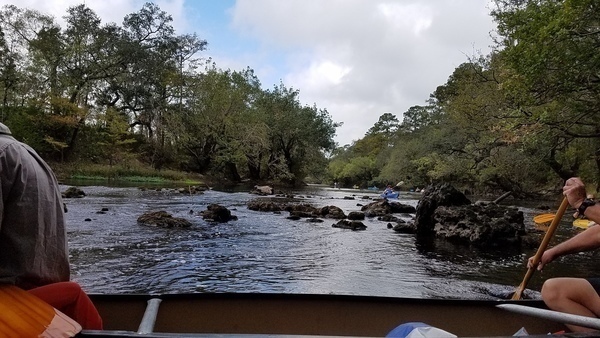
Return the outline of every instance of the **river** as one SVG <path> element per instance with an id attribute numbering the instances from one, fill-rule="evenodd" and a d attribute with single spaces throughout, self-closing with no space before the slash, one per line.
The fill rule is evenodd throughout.
<path id="1" fill-rule="evenodd" d="M 65 199 L 68 209 L 67 224 L 72 276 L 89 293 L 184 293 L 229 292 L 301 293 L 368 295 L 421 298 L 453 298 L 484 299 L 493 298 L 498 290 L 515 291 L 526 271 L 524 260 L 535 253 L 535 248 L 527 252 L 475 250 L 442 242 L 433 247 L 425 247 L 416 242 L 413 235 L 399 234 L 387 228 L 387 223 L 371 219 L 364 220 L 366 231 L 352 231 L 332 227 L 334 220 L 326 219 L 321 223 L 310 223 L 305 220 L 294 221 L 286 219 L 287 211 L 279 214 L 247 210 L 246 203 L 257 196 L 244 192 L 208 190 L 203 194 L 182 194 L 173 189 L 141 189 L 133 187 L 79 186 L 86 194 L 84 198 Z M 343 190 L 314 186 L 295 192 L 298 199 L 316 206 L 335 205 L 347 212 L 360 210 L 360 206 L 370 203 L 378 194 L 372 191 Z M 600 268 L 595 262 L 595 253 L 585 253 L 562 258 L 531 278 L 528 288 L 538 290 L 545 278 L 562 275 L 577 276 L 600 275 Z M 183 229 L 166 229 L 139 225 L 136 220 L 142 213 L 159 210 L 190 220 L 194 226 Z M 217 224 L 204 221 L 199 214 L 212 202 L 227 207 L 239 220 Z M 560 240 L 573 235 L 575 231 L 565 219 L 555 237 Z M 402 193 L 399 201 L 416 207 L 420 194 Z M 526 217 L 526 225 L 533 226 L 532 216 L 543 211 L 520 205 Z"/>

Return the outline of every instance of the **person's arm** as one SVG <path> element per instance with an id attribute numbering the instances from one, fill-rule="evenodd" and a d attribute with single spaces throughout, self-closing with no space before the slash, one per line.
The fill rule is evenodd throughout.
<path id="1" fill-rule="evenodd" d="M 566 241 L 544 251 L 537 266 L 537 270 L 541 271 L 545 265 L 564 255 L 586 251 L 589 251 L 600 247 L 600 226 L 592 226 Z M 528 269 L 532 266 L 534 257 L 533 256 L 528 259 Z"/>
<path id="2" fill-rule="evenodd" d="M 592 250 L 600 247 L 600 227 L 590 227 L 572 238 L 546 251 L 550 260 L 541 263 L 547 263 L 561 256 L 573 253 Z M 567 180 L 563 188 L 563 195 L 567 198 L 570 205 L 577 210 L 583 203 L 587 196 L 584 182 L 580 178 L 574 177 Z M 580 215 L 577 211 L 574 216 L 581 217 L 585 216 L 595 222 L 600 221 L 600 205 L 596 204 L 588 207 L 584 210 L 584 215 Z"/>
<path id="3" fill-rule="evenodd" d="M 584 216 L 588 219 L 595 222 L 595 223 L 600 224 L 600 201 L 597 201 L 596 204 L 588 207 L 586 209 L 583 216 Z M 581 203 L 576 207 L 578 208 Z"/>
<path id="4" fill-rule="evenodd" d="M 551 252 L 553 259 L 569 254 L 592 250 L 596 249 L 600 247 L 600 226 L 593 226 L 580 233 L 566 241 L 559 244 L 547 250 Z"/>
<path id="5" fill-rule="evenodd" d="M 596 249 L 600 247 L 600 226 L 592 226 L 568 240 L 546 250 L 543 254 L 537 267 L 538 270 L 542 270 L 545 265 L 553 261 L 557 258 L 565 255 L 584 251 L 588 251 Z M 573 208 L 578 209 L 585 199 L 586 195 L 585 185 L 581 179 L 575 177 L 567 180 L 563 188 L 563 195 L 567 198 L 569 203 Z M 600 204 L 597 204 L 587 207 L 584 213 L 589 219 L 597 223 L 600 221 Z M 531 267 L 533 262 L 533 256 L 528 261 L 528 267 Z M 579 216 L 577 212 L 574 216 Z"/>

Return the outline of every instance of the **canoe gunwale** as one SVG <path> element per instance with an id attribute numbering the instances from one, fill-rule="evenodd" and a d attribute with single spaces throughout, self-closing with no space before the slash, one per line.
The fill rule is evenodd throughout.
<path id="1" fill-rule="evenodd" d="M 415 303 L 422 304 L 445 305 L 465 305 L 494 306 L 498 304 L 521 304 L 529 306 L 540 307 L 546 308 L 543 301 L 538 299 L 523 299 L 519 300 L 501 299 L 472 299 L 450 298 L 425 298 L 403 297 L 359 295 L 331 294 L 273 293 L 250 293 L 213 292 L 209 293 L 176 293 L 154 294 L 140 294 L 136 293 L 128 294 L 99 294 L 93 293 L 88 296 L 93 300 L 102 300 L 121 299 L 141 301 L 147 301 L 151 299 L 156 298 L 166 301 L 172 300 L 217 299 L 246 299 L 250 300 L 254 299 L 295 300 L 320 300 L 318 301 L 337 300 L 357 302 L 363 301 L 366 302 L 391 302 L 395 303 L 400 302 L 407 304 Z"/>
<path id="2" fill-rule="evenodd" d="M 185 336 L 194 337 L 223 335 L 230 336 L 240 335 L 341 336 L 384 336 L 395 327 L 406 322 L 421 321 L 461 336 L 509 336 L 524 326 L 532 335 L 558 331 L 565 326 L 542 319 L 531 319 L 497 308 L 497 304 L 516 304 L 545 309 L 544 303 L 540 300 L 446 299 L 403 298 L 379 296 L 324 294 L 237 293 L 236 293 L 194 293 L 184 294 L 91 294 L 90 298 L 97 306 L 105 322 L 106 337 L 122 336 L 127 337 L 138 329 L 150 300 L 161 299 L 154 332 L 145 332 L 144 337 L 156 337 Z M 100 337 L 99 333 L 87 332 L 89 337 Z"/>

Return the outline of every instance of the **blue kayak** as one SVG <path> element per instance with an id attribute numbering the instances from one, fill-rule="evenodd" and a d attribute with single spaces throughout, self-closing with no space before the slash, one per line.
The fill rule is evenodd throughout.
<path id="1" fill-rule="evenodd" d="M 381 197 L 384 198 L 393 199 L 397 199 L 399 195 L 399 192 L 385 192 L 381 194 Z"/>

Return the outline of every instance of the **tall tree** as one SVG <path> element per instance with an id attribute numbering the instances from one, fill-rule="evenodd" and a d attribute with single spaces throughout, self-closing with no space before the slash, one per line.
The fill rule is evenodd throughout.
<path id="1" fill-rule="evenodd" d="M 498 24 L 499 43 L 506 63 L 508 77 L 503 87 L 518 106 L 513 113 L 522 136 L 539 145 L 544 154 L 544 160 L 563 180 L 570 176 L 583 174 L 582 169 L 591 161 L 597 167 L 589 177 L 600 185 L 600 83 L 600 35 L 597 30 L 600 19 L 600 3 L 593 0 L 536 1 L 496 0 L 497 8 L 491 13 Z M 577 150 L 582 141 L 589 144 L 591 153 L 582 158 Z"/>
<path id="2" fill-rule="evenodd" d="M 268 161 L 269 176 L 294 184 L 305 175 L 306 163 L 304 163 L 309 151 L 321 151 L 332 150 L 335 145 L 333 138 L 337 124 L 333 122 L 328 112 L 315 106 L 303 106 L 298 99 L 299 91 L 280 85 L 264 92 L 257 102 L 257 109 L 264 111 L 263 116 L 268 116 L 267 124 L 269 128 L 271 151 Z"/>

